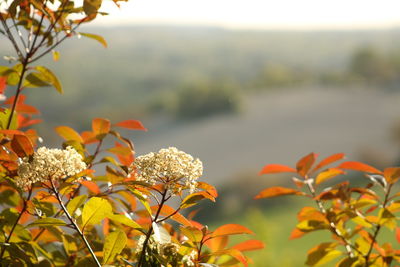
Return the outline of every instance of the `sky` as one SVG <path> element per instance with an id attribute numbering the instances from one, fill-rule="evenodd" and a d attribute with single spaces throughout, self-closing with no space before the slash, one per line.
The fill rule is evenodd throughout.
<path id="1" fill-rule="evenodd" d="M 131 0 L 122 4 L 119 10 L 111 1 L 107 0 L 103 3 L 102 10 L 107 11 L 110 15 L 97 19 L 96 25 L 146 24 L 169 25 L 195 25 L 214 26 L 228 28 L 265 29 L 355 29 L 390 28 L 400 26 L 400 0 L 273 0 L 151 0 Z"/>

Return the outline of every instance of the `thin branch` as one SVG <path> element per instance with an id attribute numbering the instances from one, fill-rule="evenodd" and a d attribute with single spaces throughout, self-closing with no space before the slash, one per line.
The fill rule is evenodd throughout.
<path id="1" fill-rule="evenodd" d="M 66 39 L 70 37 L 72 35 L 66 34 L 63 37 L 52 46 L 43 52 L 35 58 L 30 61 L 30 63 L 34 62 L 46 55 L 46 54 L 50 52 Z M 81 22 L 75 26 L 71 31 L 71 33 L 72 33 L 80 26 L 82 22 Z"/>
<path id="2" fill-rule="evenodd" d="M 324 207 L 321 201 L 317 199 L 315 199 L 316 195 L 316 193 L 315 189 L 312 185 L 311 183 L 306 183 L 309 190 L 318 207 L 318 209 L 322 212 L 329 223 L 329 226 L 332 232 L 343 241 L 347 253 L 350 258 L 353 258 L 354 256 L 352 249 L 361 255 L 362 255 L 362 252 L 349 241 L 339 230 L 336 225 L 334 221 L 331 220 L 329 216 L 327 216 L 327 211 Z"/>
<path id="3" fill-rule="evenodd" d="M 9 241 L 10 241 L 14 231 L 16 227 L 19 223 L 19 221 L 26 210 L 28 205 L 27 204 L 27 203 L 30 199 L 32 195 L 32 187 L 31 189 L 30 187 L 29 192 L 27 199 L 23 201 L 23 207 L 13 226 L 12 227 L 10 232 L 6 240 L 5 239 L 5 243 L 9 243 Z M 4 255 L 6 248 L 4 245 L 3 247 L 0 254 L 0 259 L 2 259 Z"/>
<path id="4" fill-rule="evenodd" d="M 25 74 L 27 70 L 27 67 L 29 63 L 28 61 L 29 59 L 28 55 L 24 60 L 22 65 L 22 69 L 21 73 L 17 87 L 14 99 L 11 110 L 8 120 L 6 129 L 10 129 L 11 124 L 12 120 L 18 101 L 19 96 L 22 90 L 22 83 L 24 79 Z"/>
<path id="5" fill-rule="evenodd" d="M 2 13 L 0 11 L 0 20 L 2 24 L 5 31 L 6 31 L 7 35 L 6 35 L 11 42 L 14 47 L 15 50 L 21 60 L 23 59 L 23 55 L 20 49 L 11 32 L 9 27 L 8 26 L 5 18 L 4 18 Z"/>
<path id="6" fill-rule="evenodd" d="M 50 181 L 52 186 L 52 190 L 54 193 L 64 213 L 67 217 L 73 227 L 78 233 L 81 238 L 85 244 L 91 255 L 93 259 L 98 267 L 101 267 L 101 265 L 93 251 L 91 247 L 86 238 L 81 230 L 75 222 L 75 221 L 69 213 L 63 202 L 57 189 L 54 184 L 53 180 L 51 179 Z"/>
<path id="7" fill-rule="evenodd" d="M 12 16 L 11 20 L 12 19 L 13 24 L 18 36 L 19 36 L 21 42 L 25 49 L 26 54 L 28 51 L 28 47 L 19 28 L 14 18 Z"/>
<path id="8" fill-rule="evenodd" d="M 167 200 L 166 196 L 167 192 L 167 190 L 165 190 L 162 194 L 162 198 L 155 215 L 154 219 L 152 219 L 152 223 L 146 235 L 146 237 L 143 243 L 142 249 L 137 267 L 142 267 L 143 262 L 144 260 L 145 254 L 149 240 L 153 232 L 153 222 L 157 222 L 159 216 L 162 208 L 164 204 Z"/>
<path id="9" fill-rule="evenodd" d="M 369 267 L 370 265 L 369 261 L 373 248 L 374 244 L 376 244 L 376 240 L 379 233 L 382 228 L 380 224 L 378 224 L 373 234 L 372 241 L 368 250 L 367 254 L 365 254 L 364 258 L 366 262 L 365 263 L 365 267 Z M 385 196 L 384 200 L 382 204 L 382 208 L 385 209 L 389 201 L 389 197 L 393 184 L 390 184 L 388 188 L 387 192 L 385 192 Z"/>

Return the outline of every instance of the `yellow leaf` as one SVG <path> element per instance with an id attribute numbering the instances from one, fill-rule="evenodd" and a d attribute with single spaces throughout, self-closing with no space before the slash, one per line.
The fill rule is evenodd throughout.
<path id="1" fill-rule="evenodd" d="M 127 237 L 125 233 L 122 231 L 118 230 L 109 234 L 106 238 L 103 250 L 103 264 L 105 264 L 112 263 L 116 255 L 120 253 L 123 249 L 125 246 L 127 241 Z"/>
<path id="2" fill-rule="evenodd" d="M 105 199 L 97 197 L 93 197 L 84 205 L 82 213 L 82 222 L 83 228 L 87 225 L 93 225 L 98 223 L 104 219 L 106 217 L 111 214 L 112 214 L 112 207 L 109 202 Z"/>

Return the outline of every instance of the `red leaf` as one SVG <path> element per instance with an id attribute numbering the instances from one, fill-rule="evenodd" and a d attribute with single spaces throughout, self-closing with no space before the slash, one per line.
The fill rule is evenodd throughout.
<path id="1" fill-rule="evenodd" d="M 321 161 L 312 171 L 313 172 L 332 163 L 342 159 L 346 156 L 345 155 L 344 153 L 336 153 L 338 154 L 334 154 L 330 156 L 329 156 Z"/>
<path id="2" fill-rule="evenodd" d="M 0 94 L 3 94 L 6 88 L 6 84 L 7 78 L 5 77 L 0 77 Z"/>
<path id="3" fill-rule="evenodd" d="M 24 132 L 17 130 L 11 130 L 1 129 L 0 132 L 1 134 L 10 135 L 25 135 Z"/>
<path id="4" fill-rule="evenodd" d="M 114 126 L 125 128 L 133 130 L 140 130 L 147 131 L 147 130 L 140 121 L 136 120 L 127 120 L 114 124 Z"/>
<path id="5" fill-rule="evenodd" d="M 282 187 L 277 186 L 277 187 L 266 188 L 257 195 L 256 194 L 255 199 L 266 198 L 274 197 L 284 195 L 304 195 L 304 193 L 300 191 L 294 189 Z"/>
<path id="6" fill-rule="evenodd" d="M 212 237 L 229 235 L 244 234 L 254 234 L 252 231 L 245 227 L 241 225 L 237 224 L 226 224 L 219 227 L 212 233 Z"/>
<path id="7" fill-rule="evenodd" d="M 92 122 L 92 128 L 93 132 L 97 135 L 101 135 L 106 134 L 110 131 L 111 127 L 111 124 L 109 120 L 101 118 L 94 118 Z"/>
<path id="8" fill-rule="evenodd" d="M 399 242 L 400 244 L 400 227 L 397 227 L 396 230 L 396 234 L 395 232 L 397 242 Z"/>
<path id="9" fill-rule="evenodd" d="M 17 114 L 18 126 L 19 130 L 20 128 L 24 128 L 35 124 L 41 123 L 43 121 L 40 119 L 32 119 L 28 116 L 22 116 L 21 114 Z"/>
<path id="10" fill-rule="evenodd" d="M 232 247 L 234 249 L 236 249 L 240 251 L 248 251 L 262 249 L 265 247 L 264 243 L 258 240 L 248 240 L 241 243 L 237 244 Z"/>
<path id="11" fill-rule="evenodd" d="M 16 105 L 16 111 L 20 113 L 31 114 L 38 114 L 40 113 L 38 109 L 37 109 L 33 106 L 21 103 Z"/>
<path id="12" fill-rule="evenodd" d="M 338 168 L 345 169 L 355 170 L 358 171 L 370 173 L 383 174 L 381 171 L 373 167 L 363 163 L 354 161 L 346 161 L 348 162 L 344 162 L 338 166 Z"/>
<path id="13" fill-rule="evenodd" d="M 304 177 L 307 175 L 310 169 L 314 163 L 317 157 L 317 154 L 313 153 L 311 153 L 309 154 L 298 161 L 296 166 L 298 174 Z"/>
<path id="14" fill-rule="evenodd" d="M 14 135 L 14 137 L 11 142 L 11 147 L 14 152 L 20 157 L 25 157 L 33 154 L 34 152 L 33 145 L 29 138 L 27 136 L 23 135 Z"/>
<path id="15" fill-rule="evenodd" d="M 296 169 L 290 167 L 285 165 L 277 164 L 268 164 L 270 165 L 265 165 L 261 171 L 260 170 L 259 175 L 265 174 L 278 173 L 292 172 L 295 173 L 297 172 Z"/>
<path id="16" fill-rule="evenodd" d="M 100 189 L 97 184 L 91 181 L 88 181 L 84 180 L 79 182 L 84 186 L 90 190 L 88 191 L 90 191 L 95 194 L 100 194 Z"/>

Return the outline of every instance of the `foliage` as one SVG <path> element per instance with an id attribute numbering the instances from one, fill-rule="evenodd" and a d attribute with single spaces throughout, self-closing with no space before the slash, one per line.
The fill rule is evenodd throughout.
<path id="1" fill-rule="evenodd" d="M 240 107 L 240 93 L 238 89 L 229 82 L 216 82 L 212 83 L 202 83 L 190 86 L 182 89 L 178 92 L 177 97 L 175 115 L 184 119 L 189 119 L 199 117 L 203 117 L 214 114 L 223 113 L 234 113 L 239 111 Z"/>
<path id="2" fill-rule="evenodd" d="M 262 248 L 263 244 L 256 240 L 249 240 L 233 245 L 229 242 L 230 235 L 253 234 L 251 230 L 236 224 L 225 224 L 213 230 L 193 220 L 194 212 L 185 217 L 181 212 L 195 205 L 204 198 L 214 202 L 218 194 L 214 187 L 204 182 L 194 181 L 201 175 L 200 162 L 185 153 L 170 149 L 173 153 L 142 169 L 141 162 L 136 160 L 133 142 L 121 135 L 120 130 L 147 130 L 140 121 L 130 119 L 115 123 L 103 118 L 92 119 L 91 128 L 80 133 L 67 126 L 58 126 L 55 130 L 64 140 L 62 149 L 38 148 L 39 134 L 30 126 L 42 122 L 35 117 L 39 112 L 36 108 L 26 103 L 25 91 L 31 88 L 52 86 L 61 94 L 63 89 L 59 79 L 48 67 L 32 64 L 51 52 L 55 61 L 59 60 L 59 53 L 54 50 L 63 41 L 73 36 L 79 35 L 93 39 L 106 46 L 106 42 L 101 36 L 76 32 L 80 25 L 92 21 L 100 12 L 102 0 L 84 0 L 82 6 L 67 0 L 15 0 L 0 2 L 0 33 L 10 41 L 16 54 L 16 58 L 10 58 L 10 66 L 0 66 L 0 96 L 5 99 L 5 90 L 15 87 L 15 94 L 0 105 L 0 206 L 0 259 L 3 266 L 99 266 L 103 265 L 124 266 L 230 266 L 247 265 L 250 261 L 243 252 Z M 151 178 L 146 178 L 149 169 L 155 172 Z M 151 153 L 144 157 L 151 158 L 157 154 Z M 183 169 L 182 158 L 187 163 Z M 112 0 L 118 5 L 119 0 Z"/>
<path id="3" fill-rule="evenodd" d="M 278 164 L 265 165 L 259 174 L 288 173 L 294 173 L 293 182 L 297 188 L 277 187 L 270 187 L 263 190 L 255 197 L 256 199 L 276 197 L 286 195 L 294 195 L 308 198 L 315 202 L 316 207 L 303 207 L 297 215 L 298 223 L 290 238 L 295 239 L 315 231 L 328 231 L 331 235 L 332 239 L 326 242 L 321 243 L 310 249 L 307 256 L 306 264 L 310 266 L 319 266 L 338 258 L 337 266 L 390 266 L 400 262 L 400 251 L 395 249 L 392 243 L 378 239 L 384 228 L 390 229 L 399 242 L 400 229 L 397 225 L 399 206 L 399 193 L 395 191 L 395 184 L 400 178 L 400 168 L 387 168 L 382 171 L 361 162 L 346 161 L 334 167 L 327 167 L 343 159 L 345 154 L 340 153 L 329 156 L 316 164 L 317 155 L 312 153 L 298 160 L 295 168 Z M 323 183 L 346 174 L 348 170 L 360 171 L 365 175 L 369 182 L 363 187 L 351 185 L 349 181 L 343 180 L 330 186 L 321 187 Z"/>

